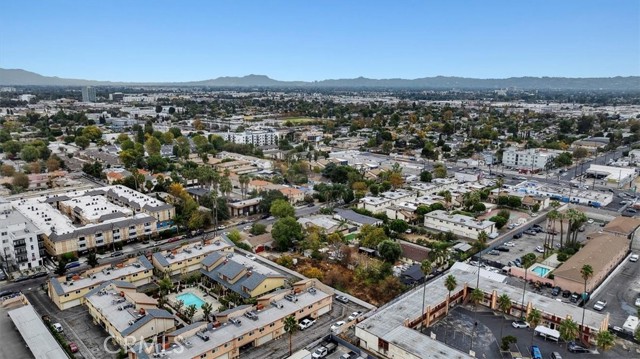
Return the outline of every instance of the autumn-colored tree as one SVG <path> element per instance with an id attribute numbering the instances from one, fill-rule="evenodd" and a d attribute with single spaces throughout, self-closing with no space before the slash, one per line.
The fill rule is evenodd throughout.
<path id="1" fill-rule="evenodd" d="M 51 156 L 46 162 L 46 167 L 48 172 L 52 172 L 57 171 L 60 167 L 60 160 L 56 157 L 58 156 Z"/>
<path id="2" fill-rule="evenodd" d="M 29 170 L 29 172 L 34 174 L 41 173 L 42 168 L 40 162 L 38 161 L 33 161 L 35 162 L 31 162 L 28 166 Z"/>
<path id="3" fill-rule="evenodd" d="M 315 278 L 321 280 L 323 279 L 324 274 L 322 270 L 318 268 L 314 267 L 309 267 L 302 271 L 303 275 L 309 278 Z"/>
<path id="4" fill-rule="evenodd" d="M 205 128 L 203 122 L 199 119 L 195 119 L 192 124 L 195 130 L 200 131 L 204 130 Z"/>
<path id="5" fill-rule="evenodd" d="M 398 189 L 399 188 L 404 184 L 404 180 L 401 174 L 401 173 L 396 172 L 392 172 L 389 176 L 389 181 L 394 189 Z"/>
<path id="6" fill-rule="evenodd" d="M 0 165 L 0 174 L 2 174 L 2 176 L 9 177 L 13 176 L 15 172 L 15 168 L 13 166 L 5 164 L 4 163 L 1 167 Z"/>

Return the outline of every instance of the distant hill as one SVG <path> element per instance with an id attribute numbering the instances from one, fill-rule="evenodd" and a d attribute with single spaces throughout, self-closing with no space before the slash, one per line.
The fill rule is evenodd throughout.
<path id="1" fill-rule="evenodd" d="M 598 78 L 531 77 L 514 77 L 502 79 L 478 79 L 472 78 L 439 76 L 414 79 L 372 79 L 361 77 L 350 79 L 333 79 L 309 82 L 299 81 L 281 81 L 272 79 L 264 75 L 250 75 L 242 77 L 222 77 L 207 80 L 190 82 L 117 82 L 59 78 L 46 76 L 20 69 L 0 69 L 0 85 L 31 86 L 162 86 L 237 87 L 305 87 L 328 88 L 403 88 L 426 89 L 499 89 L 510 88 L 525 89 L 608 90 L 640 90 L 640 77 L 636 76 L 622 77 Z"/>

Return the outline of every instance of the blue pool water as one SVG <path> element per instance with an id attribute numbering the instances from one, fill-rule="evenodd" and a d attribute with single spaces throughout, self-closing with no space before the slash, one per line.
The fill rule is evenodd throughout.
<path id="1" fill-rule="evenodd" d="M 197 309 L 200 309 L 203 304 L 205 303 L 202 299 L 195 295 L 191 293 L 186 293 L 176 296 L 176 300 L 181 300 L 183 303 L 185 308 L 193 304 L 195 304 Z"/>
<path id="2" fill-rule="evenodd" d="M 550 271 L 550 269 L 544 267 L 538 266 L 537 266 L 530 270 L 535 273 L 539 276 L 541 277 L 545 277 Z"/>

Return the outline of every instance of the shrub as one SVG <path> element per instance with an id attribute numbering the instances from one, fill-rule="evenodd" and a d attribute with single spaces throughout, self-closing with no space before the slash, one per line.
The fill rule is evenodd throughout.
<path id="1" fill-rule="evenodd" d="M 509 346 L 512 344 L 517 343 L 517 338 L 513 336 L 509 335 L 504 337 L 503 336 L 501 343 L 501 350 L 505 351 L 509 350 Z"/>

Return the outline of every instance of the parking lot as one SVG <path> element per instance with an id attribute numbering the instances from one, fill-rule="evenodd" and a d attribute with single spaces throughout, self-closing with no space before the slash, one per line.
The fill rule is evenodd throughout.
<path id="1" fill-rule="evenodd" d="M 616 271 L 607 279 L 608 280 L 595 291 L 593 296 L 588 305 L 592 307 L 595 302 L 599 300 L 607 300 L 607 305 L 603 312 L 607 312 L 611 315 L 609 322 L 611 326 L 615 326 L 622 327 L 622 325 L 629 315 L 637 315 L 637 311 L 638 307 L 635 306 L 635 301 L 640 295 L 640 262 L 631 262 L 626 258 Z"/>

